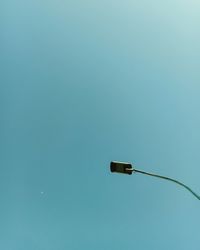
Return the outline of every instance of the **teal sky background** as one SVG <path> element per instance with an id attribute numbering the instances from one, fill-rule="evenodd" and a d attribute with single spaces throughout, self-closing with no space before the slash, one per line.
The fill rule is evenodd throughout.
<path id="1" fill-rule="evenodd" d="M 171 183 L 138 174 L 130 176 L 109 173 L 109 162 L 115 160 L 131 162 L 139 169 L 169 176 L 182 181 L 200 194 L 200 45 L 200 3 L 196 0 L 142 1 L 126 0 L 103 0 L 99 1 L 63 0 L 3 0 L 0 4 L 0 55 L 0 219 L 0 248 L 6 250 L 133 250 L 159 249 L 166 250 L 199 250 L 200 202 L 187 191 Z"/>

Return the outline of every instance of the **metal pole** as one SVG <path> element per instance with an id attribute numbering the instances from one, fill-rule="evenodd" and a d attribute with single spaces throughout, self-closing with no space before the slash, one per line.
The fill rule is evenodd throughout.
<path id="1" fill-rule="evenodd" d="M 191 193 L 199 200 L 200 200 L 200 196 L 197 194 L 190 188 L 186 185 L 181 182 L 171 178 L 159 175 L 152 173 L 147 172 L 135 169 L 133 169 L 133 172 L 138 173 L 144 174 L 150 176 L 159 178 L 167 180 L 175 183 L 183 187 L 189 191 Z"/>

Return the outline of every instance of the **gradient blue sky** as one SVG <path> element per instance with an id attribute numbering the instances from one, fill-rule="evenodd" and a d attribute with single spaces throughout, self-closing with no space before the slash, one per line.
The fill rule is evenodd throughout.
<path id="1" fill-rule="evenodd" d="M 132 162 L 137 168 L 173 177 L 183 181 L 200 194 L 200 70 L 200 3 L 196 0 L 142 1 L 126 0 L 122 1 L 106 0 L 97 1 L 63 0 L 3 0 L 0 4 L 1 39 L 0 72 L 0 206 L 0 248 L 4 250 L 104 250 L 153 250 L 157 249 L 168 250 L 199 250 L 200 202 L 189 193 L 176 185 L 137 174 L 133 176 L 114 175 L 109 172 L 109 162 L 115 160 Z"/>

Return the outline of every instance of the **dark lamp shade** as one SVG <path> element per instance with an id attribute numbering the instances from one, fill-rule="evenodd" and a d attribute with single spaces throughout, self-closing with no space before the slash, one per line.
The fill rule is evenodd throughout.
<path id="1" fill-rule="evenodd" d="M 131 175 L 133 171 L 132 165 L 129 163 L 120 162 L 112 161 L 110 164 L 110 168 L 111 172 L 113 172 L 127 174 Z"/>

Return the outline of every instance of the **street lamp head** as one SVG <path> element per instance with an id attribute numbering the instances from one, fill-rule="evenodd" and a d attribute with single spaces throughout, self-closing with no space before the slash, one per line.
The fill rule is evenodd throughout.
<path id="1" fill-rule="evenodd" d="M 132 167 L 132 164 L 128 163 L 120 162 L 112 161 L 110 164 L 110 168 L 111 172 L 113 172 L 127 174 L 131 175 L 134 170 Z"/>

